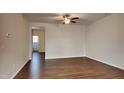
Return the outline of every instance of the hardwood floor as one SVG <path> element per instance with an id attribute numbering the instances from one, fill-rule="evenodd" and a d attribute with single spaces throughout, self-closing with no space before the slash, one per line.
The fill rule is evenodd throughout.
<path id="1" fill-rule="evenodd" d="M 15 78 L 16 79 L 123 79 L 124 77 L 124 70 L 119 69 L 102 63 L 85 57 L 83 58 L 73 58 L 57 59 L 53 59 L 45 60 L 44 58 L 45 54 L 43 53 L 40 54 L 36 52 L 34 52 L 32 61 L 27 63 L 24 67 L 17 75 Z"/>

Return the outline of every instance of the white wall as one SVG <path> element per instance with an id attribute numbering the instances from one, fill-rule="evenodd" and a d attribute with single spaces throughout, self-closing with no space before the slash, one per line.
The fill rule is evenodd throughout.
<path id="1" fill-rule="evenodd" d="M 2 51 L 1 49 L 2 45 L 1 47 L 2 43 L 2 30 L 0 30 L 0 61 L 2 61 Z M 2 29 L 2 21 L 0 21 L 0 29 Z M 2 20 L 2 15 L 0 15 L 0 20 Z"/>
<path id="2" fill-rule="evenodd" d="M 12 78 L 20 69 L 29 59 L 29 38 L 28 34 L 29 34 L 28 30 L 28 26 L 27 21 L 23 18 L 22 14 L 11 14 L 7 13 L 9 14 L 0 14 L 0 78 Z M 7 38 L 6 35 L 7 33 L 11 34 L 11 38 Z"/>
<path id="3" fill-rule="evenodd" d="M 111 15 L 106 17 L 94 23 L 87 26 L 86 35 L 86 55 L 90 58 L 92 58 L 111 65 L 124 69 L 124 14 L 113 14 Z"/>
<path id="4" fill-rule="evenodd" d="M 45 27 L 45 45 L 46 57 L 47 59 L 56 58 L 74 57 L 80 57 L 85 56 L 84 46 L 85 48 L 84 41 L 84 34 L 85 28 L 84 26 L 76 25 L 70 25 L 56 24 L 40 23 L 32 23 L 29 25 L 34 26 L 40 26 Z M 31 47 L 30 49 L 32 49 Z"/>
<path id="5" fill-rule="evenodd" d="M 40 36 L 40 52 L 45 52 L 45 32 L 46 31 L 42 30 L 39 32 L 41 33 Z"/>

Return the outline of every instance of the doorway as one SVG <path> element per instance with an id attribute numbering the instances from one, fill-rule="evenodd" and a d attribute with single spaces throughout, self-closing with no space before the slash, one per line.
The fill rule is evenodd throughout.
<path id="1" fill-rule="evenodd" d="M 33 52 L 32 57 L 32 63 L 34 59 L 35 58 L 39 59 L 43 58 L 41 59 L 45 59 L 45 29 L 42 27 L 32 27 L 32 54 Z M 39 58 L 37 57 L 41 57 L 41 58 Z M 35 60 L 34 62 L 36 62 Z M 39 60 L 38 62 L 40 62 Z M 40 55 L 41 56 L 39 56 L 39 55 Z"/>

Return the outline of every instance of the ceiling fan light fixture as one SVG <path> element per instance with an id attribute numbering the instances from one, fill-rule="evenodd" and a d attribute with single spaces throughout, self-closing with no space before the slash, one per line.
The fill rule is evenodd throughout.
<path id="1" fill-rule="evenodd" d="M 70 19 L 66 17 L 64 19 L 65 24 L 69 24 L 70 23 Z"/>

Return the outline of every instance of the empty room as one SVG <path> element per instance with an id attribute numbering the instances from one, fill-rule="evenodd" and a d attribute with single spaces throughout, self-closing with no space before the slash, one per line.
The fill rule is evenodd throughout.
<path id="1" fill-rule="evenodd" d="M 124 25 L 123 27 L 124 21 L 124 13 L 0 13 L 0 79 L 123 79 L 124 77 Z"/>

